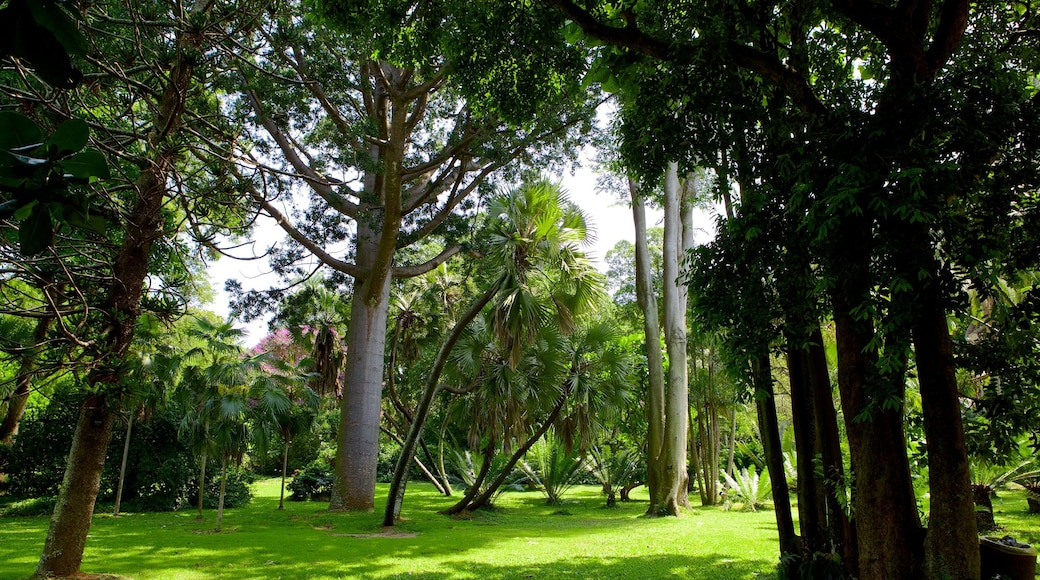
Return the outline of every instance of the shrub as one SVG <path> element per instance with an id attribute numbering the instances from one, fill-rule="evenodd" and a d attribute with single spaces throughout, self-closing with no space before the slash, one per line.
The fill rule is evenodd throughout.
<path id="1" fill-rule="evenodd" d="M 57 500 L 57 496 L 49 496 L 45 497 L 35 498 L 13 502 L 0 510 L 0 515 L 7 517 L 29 517 L 51 515 L 54 511 Z"/>
<path id="2" fill-rule="evenodd" d="M 748 468 L 742 469 L 733 477 L 723 471 L 722 473 L 726 480 L 728 489 L 725 506 L 728 510 L 735 503 L 741 504 L 744 511 L 754 511 L 758 508 L 763 507 L 765 501 L 771 494 L 770 479 L 767 471 L 763 471 L 760 477 L 753 465 Z"/>
<path id="3" fill-rule="evenodd" d="M 304 501 L 308 500 L 319 501 L 328 501 L 330 497 L 334 480 L 331 466 L 323 460 L 316 460 L 308 465 L 302 470 L 295 472 L 287 487 L 291 493 L 290 499 L 294 501 Z"/>
<path id="4" fill-rule="evenodd" d="M 568 452 L 561 443 L 550 433 L 532 446 L 526 456 L 530 461 L 525 460 L 520 466 L 520 470 L 545 494 L 548 505 L 560 505 L 564 493 L 577 483 L 579 477 L 585 474 L 585 459 Z"/>

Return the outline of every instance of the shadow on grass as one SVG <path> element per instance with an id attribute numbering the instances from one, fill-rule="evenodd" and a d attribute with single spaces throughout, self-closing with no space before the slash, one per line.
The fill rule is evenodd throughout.
<path id="1" fill-rule="evenodd" d="M 197 523 L 194 512 L 125 515 L 117 518 L 101 514 L 95 518 L 83 566 L 85 571 L 117 574 L 132 578 L 365 578 L 382 579 L 412 577 L 439 579 L 546 578 L 702 578 L 723 579 L 770 578 L 775 562 L 775 532 L 750 532 L 765 522 L 731 514 L 696 510 L 688 518 L 641 519 L 645 504 L 634 502 L 617 509 L 603 509 L 603 499 L 592 490 L 578 491 L 562 504 L 571 516 L 551 515 L 562 506 L 547 506 L 539 493 L 503 496 L 496 511 L 474 513 L 469 520 L 456 520 L 435 513 L 454 502 L 420 486 L 409 488 L 407 519 L 391 530 L 393 536 L 382 533 L 380 513 L 327 513 L 326 504 L 287 502 L 285 511 L 276 510 L 277 498 L 259 495 L 251 506 L 226 512 L 223 533 L 213 533 L 214 513 L 207 510 L 205 520 Z M 47 518 L 17 518 L 0 521 L 0 578 L 25 578 L 33 570 L 46 532 Z"/>

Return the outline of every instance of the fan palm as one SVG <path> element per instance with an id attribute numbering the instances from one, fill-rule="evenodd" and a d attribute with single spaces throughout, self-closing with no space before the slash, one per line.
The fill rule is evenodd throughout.
<path id="1" fill-rule="evenodd" d="M 545 321 L 554 320 L 560 330 L 572 331 L 577 313 L 592 306 L 605 292 L 605 280 L 581 250 L 581 246 L 590 241 L 586 218 L 579 208 L 570 202 L 557 184 L 541 180 L 514 189 L 494 198 L 489 205 L 489 262 L 499 268 L 497 278 L 460 318 L 440 350 L 396 467 L 384 516 L 384 525 L 393 525 L 399 513 L 404 491 L 404 479 L 427 415 L 440 388 L 440 376 L 452 348 L 464 329 L 477 317 L 487 304 L 493 301 L 492 327 L 499 343 L 509 354 L 510 367 L 516 369 L 524 346 L 532 341 Z"/>

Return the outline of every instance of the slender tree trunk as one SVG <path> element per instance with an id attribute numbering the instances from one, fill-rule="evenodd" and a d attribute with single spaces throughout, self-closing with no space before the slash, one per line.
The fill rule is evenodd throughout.
<path id="1" fill-rule="evenodd" d="M 0 424 L 0 445 L 10 445 L 18 431 L 18 425 L 24 413 L 31 387 L 38 363 L 39 347 L 46 337 L 47 332 L 54 319 L 47 317 L 38 320 L 34 330 L 32 339 L 34 347 L 20 360 L 15 389 L 8 398 L 7 409 L 3 420 Z"/>
<path id="2" fill-rule="evenodd" d="M 495 452 L 494 445 L 490 443 L 484 448 L 482 457 L 483 459 L 480 471 L 477 475 L 473 483 L 458 502 L 443 512 L 446 515 L 456 515 L 466 510 L 473 500 L 479 493 L 485 479 L 489 471 Z"/>
<path id="3" fill-rule="evenodd" d="M 818 476 L 815 466 L 819 445 L 816 435 L 816 420 L 813 404 L 808 365 L 808 352 L 798 339 L 787 336 L 787 360 L 792 406 L 792 414 L 797 460 L 796 464 L 798 481 L 797 490 L 800 535 L 803 548 L 810 552 L 829 552 L 826 488 Z"/>
<path id="4" fill-rule="evenodd" d="M 438 475 L 442 482 L 447 497 L 451 497 L 453 493 L 452 487 L 448 477 L 444 462 L 444 443 L 446 434 L 447 422 L 447 416 L 441 427 L 438 442 L 438 452 L 437 461 Z"/>
<path id="5" fill-rule="evenodd" d="M 197 499 L 197 512 L 196 521 L 203 521 L 203 504 L 206 476 L 207 452 L 202 453 L 201 461 L 198 492 Z"/>
<path id="6" fill-rule="evenodd" d="M 129 450 L 133 424 L 136 412 L 129 414 L 123 450 L 122 454 L 113 515 L 118 516 L 120 512 L 122 496 L 124 487 L 126 468 Z"/>
<path id="7" fill-rule="evenodd" d="M 138 198 L 125 224 L 125 234 L 112 267 L 112 281 L 104 307 L 109 320 L 102 353 L 105 363 L 90 373 L 86 382 L 96 389 L 81 409 L 61 492 L 36 572 L 37 576 L 67 576 L 78 572 L 89 530 L 114 417 L 104 394 L 104 386 L 121 381 L 121 364 L 132 342 L 149 267 L 149 260 L 154 243 L 163 235 L 162 207 L 166 191 L 166 182 L 181 149 L 172 138 L 178 132 L 186 99 L 192 85 L 195 57 L 203 42 L 202 28 L 194 28 L 177 34 L 177 54 L 160 97 L 149 137 L 150 163 L 142 172 L 135 183 Z M 198 0 L 190 11 L 199 16 L 209 9 L 212 0 Z"/>
<path id="8" fill-rule="evenodd" d="M 393 526 L 399 517 L 407 482 L 407 465 L 414 458 L 416 445 L 421 438 L 423 428 L 432 408 L 434 400 L 440 388 L 440 377 L 452 349 L 468 326 L 494 297 L 498 292 L 499 286 L 497 282 L 484 292 L 454 325 L 453 330 L 439 349 L 437 358 L 427 380 L 423 398 L 416 410 L 414 419 L 411 424 L 407 438 L 403 443 L 401 453 L 395 466 L 394 474 L 390 487 L 383 522 L 383 526 Z"/>
<path id="9" fill-rule="evenodd" d="M 824 475 L 828 517 L 828 527 L 835 550 L 840 554 L 848 577 L 858 577 L 858 552 L 854 527 L 838 499 L 840 495 L 846 495 L 846 481 L 841 448 L 841 437 L 839 431 L 822 332 L 817 323 L 811 332 L 807 355 L 809 376 L 812 393 L 814 414 L 816 419 L 816 434 Z"/>
<path id="10" fill-rule="evenodd" d="M 218 502 L 215 531 L 219 532 L 222 531 L 222 522 L 224 509 L 227 475 L 227 458 L 222 456 L 221 469 L 221 479 Z"/>
<path id="11" fill-rule="evenodd" d="M 698 484 L 698 491 L 702 505 L 710 505 L 710 501 L 706 491 L 706 470 L 702 468 L 703 462 L 703 442 L 704 432 L 702 416 L 702 412 L 700 410 L 696 415 L 697 432 L 695 436 L 691 434 L 689 455 L 692 468 L 693 476 L 696 480 Z"/>
<path id="12" fill-rule="evenodd" d="M 686 484 L 686 444 L 689 416 L 688 373 L 686 351 L 686 290 L 679 283 L 681 252 L 683 248 L 683 203 L 677 164 L 670 162 L 665 178 L 664 276 L 665 340 L 669 363 L 666 395 L 664 407 L 665 418 L 662 449 L 659 458 L 661 479 L 657 483 L 657 497 L 649 506 L 647 515 L 656 516 L 669 515 L 678 516 L 682 507 L 680 495 Z"/>
<path id="13" fill-rule="evenodd" d="M 966 580 L 981 577 L 975 511 L 961 417 L 961 410 L 951 343 L 945 314 L 936 302 L 934 289 L 928 288 L 917 296 L 923 303 L 922 313 L 913 330 L 916 359 L 923 408 L 925 433 L 928 443 L 930 505 L 928 529 L 924 544 L 926 577 L 935 580 L 947 579 Z"/>
<path id="14" fill-rule="evenodd" d="M 737 414 L 736 404 L 734 404 L 730 411 L 730 439 L 728 447 L 728 456 L 726 472 L 732 477 L 733 477 L 735 470 L 735 451 L 737 432 L 736 414 Z"/>
<path id="15" fill-rule="evenodd" d="M 503 484 L 516 465 L 536 442 L 541 439 L 558 418 L 569 396 L 569 391 L 565 389 L 564 393 L 559 397 L 555 405 L 538 429 L 515 451 L 506 465 L 486 490 L 472 501 L 465 509 L 472 511 L 486 506 L 495 493 Z"/>
<path id="16" fill-rule="evenodd" d="M 798 541 L 795 533 L 789 491 L 784 470 L 772 377 L 768 354 L 763 353 L 751 362 L 754 374 L 756 406 L 767 468 L 769 473 L 781 554 L 798 553 Z"/>
<path id="17" fill-rule="evenodd" d="M 648 388 L 646 407 L 648 425 L 647 464 L 647 485 L 650 495 L 650 512 L 657 512 L 657 506 L 664 504 L 663 493 L 660 487 L 662 472 L 661 452 L 663 447 L 665 418 L 664 413 L 665 388 L 657 302 L 653 288 L 644 203 L 638 184 L 630 178 L 629 187 L 632 199 L 633 220 L 635 229 L 636 273 L 636 289 L 637 301 L 643 314 L 645 343 L 647 351 L 648 371 Z"/>
<path id="18" fill-rule="evenodd" d="M 287 472 L 287 462 L 290 445 L 290 441 L 288 438 L 284 438 L 284 442 L 283 451 L 280 490 L 280 497 L 278 509 L 283 511 L 284 507 L 284 502 Z"/>

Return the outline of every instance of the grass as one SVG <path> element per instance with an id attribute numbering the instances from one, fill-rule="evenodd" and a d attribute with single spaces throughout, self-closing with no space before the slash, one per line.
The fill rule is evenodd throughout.
<path id="1" fill-rule="evenodd" d="M 1025 492 L 1020 488 L 1013 490 L 1000 490 L 993 499 L 994 517 L 998 529 L 984 535 L 1002 537 L 1009 534 L 1018 541 L 1026 543 L 1035 547 L 1040 546 L 1040 514 L 1029 514 Z"/>
<path id="2" fill-rule="evenodd" d="M 605 509 L 598 487 L 577 486 L 565 496 L 563 505 L 548 506 L 539 492 L 505 493 L 494 512 L 479 512 L 470 519 L 454 519 L 436 514 L 454 501 L 437 495 L 430 485 L 411 483 L 402 513 L 407 519 L 387 533 L 380 528 L 381 513 L 349 514 L 325 512 L 325 504 L 287 502 L 285 511 L 277 511 L 277 479 L 258 482 L 252 505 L 226 512 L 223 533 L 212 533 L 216 512 L 208 511 L 203 522 L 196 522 L 194 512 L 95 516 L 88 542 L 82 570 L 140 579 L 372 578 L 476 579 L 611 578 L 707 578 L 726 580 L 775 578 L 777 539 L 772 512 L 743 513 L 698 507 L 681 518 L 649 519 L 639 518 L 646 505 L 643 495 L 617 509 Z M 33 572 L 47 529 L 48 517 L 5 517 L 0 520 L 0 579 L 22 579 Z M 377 490 L 377 507 L 385 496 L 386 485 Z"/>

